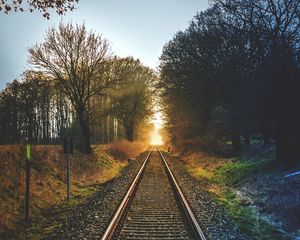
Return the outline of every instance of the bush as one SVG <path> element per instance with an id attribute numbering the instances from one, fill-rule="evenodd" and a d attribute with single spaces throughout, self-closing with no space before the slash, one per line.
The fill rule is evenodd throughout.
<path id="1" fill-rule="evenodd" d="M 110 144 L 109 144 L 105 151 L 114 158 L 116 159 L 123 160 L 127 160 L 127 159 L 135 157 L 146 150 L 147 150 L 147 145 L 141 142 L 130 142 L 126 140 L 121 140 L 114 143 Z"/>
<path id="2" fill-rule="evenodd" d="M 31 219 L 34 223 L 38 222 L 39 212 L 43 209 L 62 203 L 66 197 L 66 158 L 61 145 L 31 145 L 31 184 L 30 188 L 31 200 Z M 21 227 L 20 223 L 23 222 L 25 184 L 25 145 L 0 145 L 0 239 L 2 239 L 2 235 L 10 232 L 14 233 L 15 229 Z M 71 155 L 71 192 L 74 197 L 78 201 L 88 193 L 93 185 L 102 183 L 109 180 L 118 175 L 126 164 L 125 162 L 114 161 L 111 157 L 101 150 L 101 145 L 92 146 L 94 150 L 92 155 L 86 155 L 76 151 Z"/>

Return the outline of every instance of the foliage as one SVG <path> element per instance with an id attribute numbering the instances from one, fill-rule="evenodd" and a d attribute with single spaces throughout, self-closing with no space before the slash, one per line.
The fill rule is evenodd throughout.
<path id="1" fill-rule="evenodd" d="M 151 113 L 153 97 L 153 82 L 157 77 L 154 71 L 142 65 L 139 60 L 130 57 L 122 58 L 112 55 L 109 44 L 106 39 L 86 29 L 84 25 L 60 24 L 58 28 L 52 27 L 48 31 L 44 42 L 36 45 L 29 49 L 30 56 L 29 61 L 32 65 L 32 69 L 25 71 L 20 82 L 16 80 L 9 84 L 0 94 L 0 144 L 29 142 L 34 143 L 61 143 L 64 138 L 68 136 L 73 138 L 75 147 L 86 153 L 91 153 L 91 143 L 107 143 L 115 141 L 121 138 L 127 138 L 132 141 L 139 138 L 141 127 L 148 124 L 147 119 Z"/>
<path id="2" fill-rule="evenodd" d="M 255 209 L 247 206 L 242 206 L 239 198 L 232 192 L 229 191 L 224 193 L 224 195 L 217 197 L 220 202 L 225 206 L 228 211 L 229 215 L 238 225 L 241 231 L 252 237 L 250 239 L 261 240 L 266 240 L 270 239 L 279 240 L 285 239 L 280 235 L 280 231 L 277 232 L 275 227 L 271 225 L 265 220 L 262 218 L 260 218 Z"/>
<path id="3" fill-rule="evenodd" d="M 77 115 L 82 132 L 83 138 L 82 144 L 84 152 L 91 153 L 90 138 L 90 130 L 89 103 L 91 98 L 105 90 L 112 85 L 116 83 L 116 79 L 107 75 L 107 65 L 110 55 L 109 45 L 106 39 L 91 32 L 88 33 L 84 25 L 75 27 L 71 24 L 64 25 L 60 24 L 58 30 L 51 28 L 47 33 L 44 44 L 36 45 L 29 49 L 30 56 L 29 61 L 34 67 L 54 79 L 72 104 Z"/>
<path id="4" fill-rule="evenodd" d="M 46 143 L 49 139 L 49 131 L 46 130 L 50 128 L 49 127 L 51 92 L 51 81 L 42 81 L 42 76 L 38 73 L 33 73 L 28 71 L 23 74 L 24 81 L 22 82 L 14 81 L 8 85 L 4 91 L 0 95 L 0 106 L 1 112 L 0 117 L 1 121 L 0 128 L 1 133 L 0 143 L 6 143 L 4 142 L 12 143 L 19 142 L 26 137 L 31 143 L 38 136 L 40 136 L 40 141 Z"/>
<path id="5" fill-rule="evenodd" d="M 130 142 L 126 140 L 121 140 L 110 144 L 105 148 L 105 152 L 116 159 L 125 160 L 137 157 L 138 154 L 147 150 L 147 146 L 144 143 L 140 142 Z"/>
<path id="6" fill-rule="evenodd" d="M 185 31 L 178 32 L 172 40 L 165 45 L 161 58 L 160 68 L 161 76 L 159 86 L 162 90 L 162 96 L 167 103 L 165 109 L 166 113 L 169 118 L 169 127 L 172 135 L 173 145 L 185 139 L 197 139 L 202 150 L 212 153 L 218 152 L 226 142 L 231 141 L 234 151 L 242 151 L 242 143 L 250 144 L 252 135 L 260 135 L 267 145 L 272 138 L 276 142 L 277 150 L 277 158 L 285 164 L 292 164 L 297 162 L 300 128 L 299 121 L 300 114 L 298 106 L 300 85 L 299 80 L 299 32 L 300 22 L 299 18 L 300 8 L 299 1 L 291 0 L 278 1 L 272 0 L 248 1 L 232 0 L 226 1 L 214 0 L 206 11 L 198 13 Z"/>
<path id="7" fill-rule="evenodd" d="M 200 181 L 199 183 L 209 192 L 214 199 L 226 208 L 230 218 L 234 220 L 238 225 L 241 231 L 251 237 L 251 239 L 285 239 L 282 235 L 282 233 L 278 227 L 272 225 L 264 215 L 256 207 L 252 205 L 246 194 L 235 189 L 238 185 L 242 190 L 261 175 L 260 181 L 269 181 L 264 176 L 270 173 L 274 179 L 274 175 L 271 174 L 273 169 L 272 161 L 274 153 L 274 147 L 269 146 L 259 153 L 249 145 L 247 148 L 248 151 L 241 156 L 237 157 L 227 158 L 212 156 L 202 153 L 189 153 L 184 156 L 185 163 L 185 167 L 192 176 Z M 277 170 L 273 174 L 278 175 Z M 255 193 L 259 190 L 255 188 Z M 266 206 L 269 206 L 269 200 Z M 259 192 L 261 200 L 261 192 Z M 260 143 L 255 146 L 258 147 Z M 292 206 L 294 206 L 294 200 Z"/>
<path id="8" fill-rule="evenodd" d="M 55 146 L 38 145 L 32 146 L 31 171 L 31 209 L 33 225 L 37 220 L 42 210 L 63 202 L 66 198 L 65 175 L 66 160 L 61 146 Z M 0 178 L 0 213 L 1 217 L 0 222 L 0 233 L 14 230 L 17 226 L 22 227 L 23 217 L 23 208 L 25 185 L 25 178 L 24 174 L 25 164 L 25 145 L 6 145 L 0 147 L 0 167 L 1 171 Z M 72 170 L 72 188 L 73 204 L 77 203 L 79 199 L 90 194 L 95 191 L 94 184 L 99 184 L 109 180 L 118 175 L 127 163 L 113 160 L 109 155 L 102 150 L 101 146 L 93 146 L 93 155 L 85 155 L 77 151 L 71 156 Z"/>
<path id="9" fill-rule="evenodd" d="M 239 184 L 244 181 L 248 180 L 252 178 L 252 174 L 256 173 L 259 171 L 263 171 L 270 166 L 270 159 L 265 160 L 265 159 L 255 162 L 246 162 L 234 161 L 226 164 L 219 168 L 215 173 L 213 178 L 216 182 L 228 185 L 229 186 L 234 186 Z"/>
<path id="10" fill-rule="evenodd" d="M 118 60 L 127 63 L 126 69 L 127 73 L 125 77 L 122 79 L 121 84 L 117 89 L 112 95 L 112 102 L 111 106 L 107 109 L 106 114 L 110 114 L 115 117 L 123 124 L 125 131 L 125 135 L 127 140 L 132 141 L 136 139 L 139 126 L 144 126 L 147 119 L 151 115 L 152 111 L 152 95 L 151 84 L 155 81 L 156 77 L 154 71 L 142 65 L 139 60 L 135 60 L 131 58 L 127 58 L 125 59 Z M 119 68 L 125 67 L 121 65 Z"/>
<path id="11" fill-rule="evenodd" d="M 49 19 L 50 15 L 49 13 L 49 9 L 54 8 L 59 15 L 60 15 L 68 11 L 72 11 L 75 7 L 75 3 L 78 3 L 79 0 L 61 0 L 57 1 L 51 0 L 27 0 L 25 4 L 24 2 L 26 1 L 22 0 L 1 0 L 0 3 L 0 11 L 4 11 L 6 14 L 12 11 L 18 12 L 16 11 L 24 12 L 27 8 L 31 12 L 35 10 L 38 10 L 44 14 L 42 15 L 48 19 Z"/>

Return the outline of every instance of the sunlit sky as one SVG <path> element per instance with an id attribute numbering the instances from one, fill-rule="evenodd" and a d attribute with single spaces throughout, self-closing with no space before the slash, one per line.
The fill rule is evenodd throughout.
<path id="1" fill-rule="evenodd" d="M 189 22 L 196 13 L 208 7 L 208 0 L 100 0 L 80 0 L 76 10 L 61 17 L 53 13 L 50 20 L 44 19 L 39 12 L 29 13 L 11 13 L 7 15 L 0 11 L 0 89 L 4 88 L 6 83 L 18 78 L 23 71 L 29 68 L 27 61 L 27 48 L 36 43 L 42 42 L 46 31 L 50 26 L 57 25 L 61 21 L 66 22 L 85 23 L 88 28 L 102 34 L 111 42 L 113 52 L 120 56 L 126 56 L 130 55 L 140 59 L 144 64 L 154 69 L 158 66 L 159 58 L 164 44 L 171 40 L 175 33 L 180 30 L 184 30 L 188 26 Z"/>
<path id="2" fill-rule="evenodd" d="M 164 123 L 163 122 L 162 116 L 162 112 L 158 110 L 155 110 L 155 112 L 153 118 L 153 122 L 152 120 L 155 129 L 157 130 L 161 129 Z"/>
<path id="3" fill-rule="evenodd" d="M 152 123 L 153 121 L 154 128 L 151 134 L 150 144 L 153 145 L 162 145 L 163 143 L 162 137 L 160 133 L 160 129 L 164 127 L 163 126 L 164 122 L 163 122 L 161 110 L 160 112 L 159 109 L 153 109 L 157 112 L 154 113 L 153 119 Z"/>

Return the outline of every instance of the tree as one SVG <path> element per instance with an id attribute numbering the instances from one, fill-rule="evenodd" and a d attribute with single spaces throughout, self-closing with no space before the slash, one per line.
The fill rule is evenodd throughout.
<path id="1" fill-rule="evenodd" d="M 0 107 L 1 107 L 0 126 L 1 136 L 4 136 L 1 140 L 2 143 L 9 143 L 13 144 L 22 142 L 23 140 L 28 141 L 31 143 L 37 143 L 42 142 L 46 143 L 49 142 L 50 134 L 50 115 L 51 87 L 48 81 L 44 81 L 44 76 L 28 71 L 22 75 L 22 81 L 16 81 L 16 80 L 9 84 L 1 94 Z"/>
<path id="2" fill-rule="evenodd" d="M 12 144 L 20 141 L 21 137 L 20 131 L 22 124 L 23 120 L 21 116 L 20 99 L 20 83 L 15 80 L 9 84 L 1 93 L 0 98 L 0 121 L 1 143 L 8 143 Z"/>
<path id="3" fill-rule="evenodd" d="M 277 150 L 277 158 L 283 162 L 296 162 L 300 153 L 298 149 L 299 141 L 300 127 L 298 121 L 300 113 L 296 104 L 299 100 L 297 92 L 300 88 L 298 79 L 299 73 L 299 44 L 300 36 L 299 32 L 300 26 L 300 2 L 295 0 L 284 0 L 280 1 L 274 0 L 261 0 L 257 1 L 243 0 L 231 0 L 224 2 L 220 0 L 216 0 L 217 3 L 237 21 L 241 21 L 246 25 L 247 35 L 257 53 L 258 63 L 265 68 L 259 71 L 264 71 L 263 78 L 261 78 L 260 99 L 261 118 L 263 121 L 264 128 L 270 129 L 273 125 Z M 269 135 L 268 131 L 265 131 Z"/>
<path id="4" fill-rule="evenodd" d="M 234 149 L 241 150 L 243 136 L 245 144 L 250 144 L 251 135 L 262 134 L 264 141 L 268 144 L 270 137 L 275 140 L 277 152 L 277 158 L 284 163 L 295 163 L 299 157 L 300 111 L 298 106 L 300 86 L 299 78 L 300 74 L 299 56 L 300 2 L 295 0 L 260 0 L 256 1 L 248 0 L 213 0 L 209 9 L 196 15 L 189 26 L 185 31 L 177 33 L 173 39 L 165 45 L 161 58 L 161 79 L 160 84 L 163 90 L 163 96 L 167 102 L 173 104 L 166 107 L 170 120 L 173 136 L 176 141 L 183 139 L 197 138 L 202 146 L 218 146 L 217 142 L 228 141 L 230 136 Z M 212 148 L 204 147 L 204 151 Z"/>
<path id="5" fill-rule="evenodd" d="M 136 139 L 136 132 L 138 127 L 142 124 L 146 117 L 150 115 L 151 111 L 148 107 L 149 105 L 149 98 L 147 95 L 147 89 L 141 86 L 133 90 L 127 91 L 122 94 L 116 98 L 111 110 L 112 111 L 112 115 L 116 117 L 123 125 L 125 130 L 125 135 L 128 141 L 132 141 Z"/>
<path id="6" fill-rule="evenodd" d="M 143 125 L 144 122 L 151 112 L 151 91 L 152 93 L 151 86 L 156 77 L 155 73 L 150 69 L 142 65 L 139 60 L 138 61 L 130 57 L 128 58 L 114 59 L 118 62 L 116 70 L 114 74 L 119 77 L 119 84 L 111 93 L 111 106 L 108 107 L 106 114 L 116 117 L 122 124 L 125 130 L 125 136 L 127 140 L 132 141 L 136 139 L 138 128 Z"/>
<path id="7" fill-rule="evenodd" d="M 52 28 L 47 31 L 45 42 L 29 49 L 30 56 L 29 61 L 36 69 L 53 78 L 57 83 L 65 95 L 68 97 L 74 108 L 79 122 L 83 137 L 82 142 L 83 145 L 82 150 L 86 153 L 91 153 L 90 132 L 90 115 L 89 108 L 91 99 L 109 88 L 117 82 L 117 79 L 110 75 L 107 70 L 109 66 L 110 52 L 110 47 L 106 39 L 101 36 L 97 36 L 95 33 L 87 31 L 84 25 L 78 25 L 74 26 L 71 24 L 60 24 L 58 29 Z"/>
<path id="8" fill-rule="evenodd" d="M 230 37 L 233 36 L 229 28 L 226 29 L 222 19 L 218 18 L 218 9 L 213 8 L 195 16 L 188 29 L 183 32 L 179 32 L 164 48 L 161 58 L 161 84 L 164 90 L 164 96 L 168 103 L 172 103 L 172 106 L 168 111 L 172 121 L 171 125 L 178 141 L 185 139 L 194 139 L 201 142 L 202 149 L 212 149 L 212 145 L 217 145 L 217 137 L 213 137 L 213 133 L 210 127 L 214 120 L 212 116 L 216 116 L 215 111 L 225 107 L 230 110 L 231 103 L 230 99 L 234 98 L 233 89 L 230 85 L 233 80 L 232 75 L 225 78 L 225 72 L 231 72 L 228 68 L 232 65 L 224 62 L 230 63 L 230 58 L 226 58 L 226 53 L 230 52 L 230 47 L 228 46 L 231 41 Z"/>
<path id="9" fill-rule="evenodd" d="M 27 137 L 30 142 L 36 142 L 49 143 L 50 137 L 50 121 L 51 101 L 53 92 L 52 91 L 52 80 L 48 78 L 40 72 L 36 72 L 28 70 L 23 73 L 23 80 L 21 84 L 20 94 L 21 112 L 24 111 L 24 119 L 27 119 L 26 127 Z"/>
<path id="10" fill-rule="evenodd" d="M 24 2 L 26 1 L 20 0 L 1 0 L 0 3 L 0 11 L 4 11 L 6 14 L 12 11 L 20 11 L 22 12 L 27 9 L 31 12 L 35 10 L 38 10 L 43 13 L 43 16 L 49 19 L 50 15 L 49 13 L 49 9 L 56 9 L 56 12 L 60 15 L 67 11 L 73 11 L 75 7 L 75 3 L 78 3 L 79 0 L 58 0 L 60 1 L 54 0 L 27 0 L 25 4 Z"/>

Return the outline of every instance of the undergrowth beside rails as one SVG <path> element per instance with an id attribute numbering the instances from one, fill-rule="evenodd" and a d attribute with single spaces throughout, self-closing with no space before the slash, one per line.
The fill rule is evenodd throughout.
<path id="1" fill-rule="evenodd" d="M 30 227 L 26 227 L 23 222 L 24 206 L 25 178 L 25 149 L 24 145 L 0 145 L 0 239 L 40 239 L 43 234 L 57 227 L 55 221 L 51 221 L 52 212 L 68 212 L 75 206 L 83 202 L 97 190 L 97 186 L 110 180 L 118 176 L 127 165 L 129 157 L 133 157 L 137 153 L 130 150 L 134 148 L 130 143 L 123 141 L 115 144 L 105 145 L 93 145 L 93 154 L 89 155 L 85 155 L 75 150 L 71 157 L 71 198 L 70 202 L 66 202 L 66 157 L 62 150 L 62 146 L 56 145 L 33 145 L 31 150 L 32 154 L 31 165 L 31 182 L 30 205 L 30 212 L 31 222 Z M 115 159 L 116 156 L 111 154 L 112 149 L 118 149 L 118 160 Z M 138 150 L 143 150 L 140 143 Z"/>
<path id="2" fill-rule="evenodd" d="M 251 150 L 237 157 L 225 158 L 207 155 L 202 153 L 193 153 L 187 154 L 183 157 L 187 171 L 195 178 L 201 181 L 206 189 L 217 202 L 227 209 L 229 217 L 237 223 L 241 231 L 245 233 L 253 239 L 258 240 L 266 240 L 270 239 L 277 240 L 284 239 L 281 230 L 270 222 L 264 215 L 259 212 L 258 208 L 247 199 L 242 193 L 238 191 L 238 187 L 249 181 L 255 179 L 259 174 L 263 175 L 272 171 L 274 163 L 274 152 L 271 147 L 266 149 L 259 154 L 255 151 Z"/>

